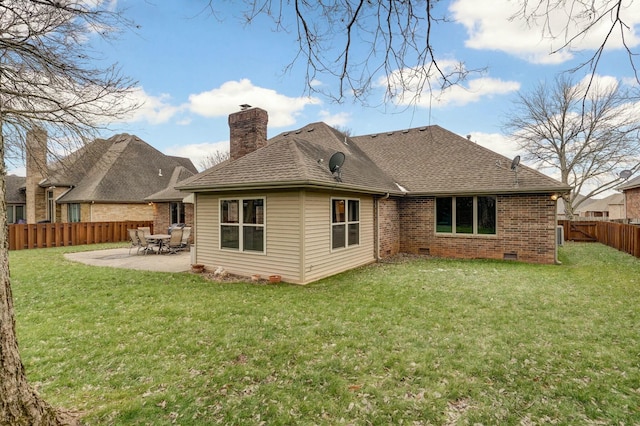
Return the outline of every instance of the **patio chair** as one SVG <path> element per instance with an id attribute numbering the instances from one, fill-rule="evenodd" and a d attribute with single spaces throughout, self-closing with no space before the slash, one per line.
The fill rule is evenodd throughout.
<path id="1" fill-rule="evenodd" d="M 166 247 L 169 254 L 176 254 L 180 250 L 182 250 L 182 245 L 183 229 L 177 228 L 172 230 L 170 240 L 164 246 Z"/>
<path id="2" fill-rule="evenodd" d="M 189 248 L 190 244 L 189 240 L 190 240 L 191 231 L 191 227 L 185 227 L 181 230 L 183 231 L 182 236 L 182 240 L 181 245 L 183 249 Z"/>
<path id="3" fill-rule="evenodd" d="M 128 229 L 129 236 L 130 240 L 129 255 L 131 255 L 131 249 L 135 247 L 137 248 L 137 251 L 139 251 L 140 243 L 140 241 L 138 237 L 138 231 L 135 229 Z"/>
<path id="4" fill-rule="evenodd" d="M 145 235 L 142 231 L 137 233 L 140 244 L 138 249 L 138 253 L 142 248 L 145 255 L 146 255 L 149 251 L 154 252 L 156 251 L 152 248 L 157 245 L 153 243 L 152 243 L 146 239 Z"/>
<path id="5" fill-rule="evenodd" d="M 150 227 L 138 227 L 139 235 L 141 231 L 144 235 L 146 237 L 151 234 L 151 232 Z"/>

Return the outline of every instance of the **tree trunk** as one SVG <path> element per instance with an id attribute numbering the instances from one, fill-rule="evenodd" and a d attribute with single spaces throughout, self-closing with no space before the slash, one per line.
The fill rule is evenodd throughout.
<path id="1" fill-rule="evenodd" d="M 5 176 L 6 172 L 4 161 L 4 146 L 2 136 L 0 135 L 0 299 L 0 425 L 23 426 L 72 424 L 74 419 L 65 419 L 63 415 L 46 403 L 27 382 L 25 370 L 20 357 L 16 335 L 14 311 L 10 281 L 8 250 L 8 235 Z"/>

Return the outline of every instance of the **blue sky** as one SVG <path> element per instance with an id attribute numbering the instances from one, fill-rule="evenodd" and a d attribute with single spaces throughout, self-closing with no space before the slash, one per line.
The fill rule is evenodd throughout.
<path id="1" fill-rule="evenodd" d="M 134 134 L 166 154 L 190 157 L 196 166 L 204 155 L 215 150 L 228 150 L 229 131 L 226 117 L 245 103 L 260 107 L 269 112 L 268 137 L 318 121 L 350 129 L 354 136 L 436 124 L 510 157 L 521 152 L 501 133 L 501 127 L 518 90 L 528 91 L 541 81 L 551 82 L 558 73 L 574 65 L 601 41 L 599 37 L 582 39 L 573 46 L 575 54 L 548 54 L 553 47 L 548 40 L 543 40 L 539 29 L 527 29 L 522 22 L 508 21 L 514 3 L 507 0 L 452 0 L 439 3 L 442 12 L 446 12 L 453 22 L 436 25 L 432 31 L 437 58 L 444 64 L 463 60 L 468 68 L 486 68 L 485 73 L 472 75 L 460 86 L 440 95 L 439 101 L 424 95 L 416 108 L 389 103 L 375 107 L 365 107 L 348 99 L 342 105 L 325 98 L 305 95 L 305 66 L 301 62 L 286 73 L 285 67 L 291 63 L 297 51 L 295 32 L 276 32 L 270 19 L 260 19 L 248 27 L 241 21 L 243 2 L 214 1 L 217 15 L 213 16 L 205 8 L 209 0 L 117 0 L 117 5 L 139 27 L 98 48 L 107 63 L 117 62 L 124 73 L 139 83 L 134 98 L 144 106 L 125 122 L 113 123 L 111 135 L 123 132 Z M 597 72 L 603 76 L 612 76 L 626 83 L 634 79 L 624 52 L 613 41 Z M 624 12 L 625 18 L 637 28 L 640 22 L 640 2 L 635 2 Z M 375 105 L 383 101 L 384 91 L 380 88 L 371 93 L 369 103 Z M 633 47 L 638 46 L 638 36 L 632 32 L 626 41 Z M 336 82 L 319 75 L 317 84 L 330 86 Z M 578 81 L 590 71 L 586 70 L 573 77 Z M 284 24 L 294 26 L 294 20 Z"/>

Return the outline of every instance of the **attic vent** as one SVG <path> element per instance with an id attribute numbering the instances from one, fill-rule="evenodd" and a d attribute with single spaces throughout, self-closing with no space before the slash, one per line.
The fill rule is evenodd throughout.
<path id="1" fill-rule="evenodd" d="M 378 136 L 377 134 L 373 134 L 372 136 L 371 134 L 371 138 L 374 138 Z"/>
<path id="2" fill-rule="evenodd" d="M 402 133 L 406 133 L 404 134 L 409 133 L 409 130 L 407 129 L 405 130 L 403 130 Z"/>
<path id="3" fill-rule="evenodd" d="M 307 131 L 307 132 L 311 132 L 315 130 L 314 129 L 313 126 L 311 129 L 310 127 Z"/>
<path id="4" fill-rule="evenodd" d="M 290 132 L 286 132 L 282 134 L 284 135 L 282 136 L 288 136 Z"/>
<path id="5" fill-rule="evenodd" d="M 392 132 L 390 132 L 386 134 L 388 135 L 386 136 L 391 136 L 395 133 Z"/>
<path id="6" fill-rule="evenodd" d="M 302 130 L 298 130 L 294 132 L 296 133 L 294 134 L 300 134 Z"/>
<path id="7" fill-rule="evenodd" d="M 419 128 L 419 131 L 424 131 L 428 128 L 426 127 L 423 127 Z"/>

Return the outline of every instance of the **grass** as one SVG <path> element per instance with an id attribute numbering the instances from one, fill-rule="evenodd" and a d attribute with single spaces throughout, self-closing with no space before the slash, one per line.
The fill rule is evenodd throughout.
<path id="1" fill-rule="evenodd" d="M 48 249 L 11 252 L 10 257 L 21 355 L 31 382 L 52 404 L 83 412 L 86 425 L 319 424 L 411 424 L 640 424 L 640 261 L 599 244 L 568 244 L 559 252 L 563 266 L 537 265 L 491 261 L 413 260 L 397 264 L 379 264 L 354 270 L 307 286 L 212 283 L 192 274 L 170 274 L 92 267 L 65 261 L 63 253 L 87 248 Z"/>

